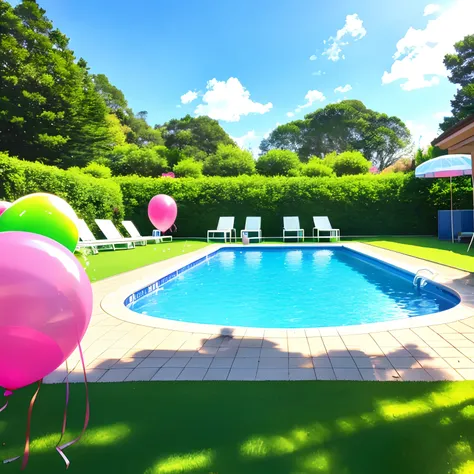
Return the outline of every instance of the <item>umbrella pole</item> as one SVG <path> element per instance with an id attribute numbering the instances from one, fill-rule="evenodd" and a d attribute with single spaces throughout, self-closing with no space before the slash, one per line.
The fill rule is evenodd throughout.
<path id="1" fill-rule="evenodd" d="M 452 177 L 450 177 L 450 189 L 451 207 L 451 227 L 452 243 L 454 243 L 454 237 L 453 218 L 453 201 L 452 182 Z"/>
<path id="2" fill-rule="evenodd" d="M 474 176 L 472 173 L 471 175 L 471 179 L 473 191 L 472 193 L 473 195 L 473 232 L 474 230 Z"/>

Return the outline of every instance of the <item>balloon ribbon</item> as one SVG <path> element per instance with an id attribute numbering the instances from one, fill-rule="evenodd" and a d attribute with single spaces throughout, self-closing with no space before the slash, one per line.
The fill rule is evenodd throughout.
<path id="1" fill-rule="evenodd" d="M 5 390 L 4 395 L 5 399 L 13 394 L 13 392 L 9 390 Z M 4 411 L 7 408 L 8 404 L 8 399 L 2 408 L 0 408 L 0 412 Z"/>
<path id="2" fill-rule="evenodd" d="M 25 445 L 23 456 L 23 460 L 22 462 L 21 469 L 24 470 L 28 464 L 30 439 L 32 413 L 34 405 L 42 384 L 42 379 L 37 382 L 38 386 L 35 392 L 30 401 L 28 412 L 27 421 Z M 3 461 L 4 464 L 9 463 L 15 461 L 22 456 L 16 456 L 18 457 L 11 458 Z"/>
<path id="3" fill-rule="evenodd" d="M 82 349 L 79 341 L 78 346 L 83 370 L 86 398 L 86 409 L 84 423 L 83 428 L 79 436 L 72 440 L 62 445 L 59 445 L 63 437 L 66 428 L 67 420 L 67 413 L 69 398 L 69 381 L 67 376 L 66 379 L 66 400 L 63 421 L 61 436 L 56 449 L 63 459 L 66 465 L 66 470 L 69 466 L 70 462 L 66 455 L 64 454 L 63 450 L 79 441 L 84 434 L 87 428 L 89 421 L 90 415 L 90 411 L 89 394 L 88 387 L 85 364 Z"/>

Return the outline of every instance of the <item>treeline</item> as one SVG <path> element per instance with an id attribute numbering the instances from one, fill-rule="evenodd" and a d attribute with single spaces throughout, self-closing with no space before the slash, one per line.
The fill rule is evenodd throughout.
<path id="1" fill-rule="evenodd" d="M 261 154 L 257 161 L 249 151 L 240 149 L 217 121 L 205 116 L 197 117 L 186 116 L 153 126 L 148 125 L 146 111 L 133 112 L 123 93 L 103 74 L 91 74 L 85 60 L 76 58 L 65 35 L 53 26 L 35 0 L 23 0 L 15 7 L 0 0 L 0 150 L 24 160 L 35 161 L 99 177 L 135 175 L 157 177 L 172 171 L 177 177 L 228 176 L 260 174 L 266 176 L 338 176 L 367 173 L 372 165 L 378 170 L 407 171 L 411 166 L 394 165 L 401 157 L 412 156 L 410 132 L 401 120 L 369 109 L 359 100 L 347 100 L 319 109 L 298 120 L 277 127 L 260 145 Z M 469 36 L 455 45 L 456 54 L 446 56 L 445 63 L 451 74 L 450 80 L 461 86 L 453 102 L 453 117 L 445 120 L 442 127 L 474 111 L 474 36 Z"/>
<path id="2" fill-rule="evenodd" d="M 304 120 L 278 127 L 262 145 L 262 155 L 256 163 L 250 152 L 239 148 L 218 122 L 208 117 L 186 117 L 152 127 L 148 124 L 146 111 L 134 112 L 129 106 L 123 92 L 113 85 L 104 74 L 90 74 L 86 61 L 82 58 L 77 59 L 68 45 L 69 41 L 48 19 L 44 10 L 33 0 L 24 0 L 15 7 L 5 2 L 0 3 L 0 149 L 24 160 L 36 161 L 66 169 L 73 167 L 95 176 L 127 175 L 156 176 L 171 171 L 178 177 L 235 176 L 246 174 L 313 176 L 340 174 L 325 163 L 319 163 L 314 156 L 322 157 L 333 152 L 360 151 L 367 160 L 378 159 L 384 167 L 408 142 L 409 133 L 398 119 L 373 112 L 357 101 L 346 101 L 328 106 L 309 115 Z M 305 144 L 299 143 L 296 131 L 304 131 Z M 384 149 L 375 142 L 386 140 L 389 136 L 391 141 Z"/>

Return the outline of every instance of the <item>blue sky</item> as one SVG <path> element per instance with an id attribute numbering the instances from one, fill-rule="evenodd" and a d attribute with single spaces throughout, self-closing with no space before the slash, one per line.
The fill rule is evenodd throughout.
<path id="1" fill-rule="evenodd" d="M 183 0 L 179 1 L 143 0 L 132 2 L 121 0 L 38 0 L 56 26 L 70 38 L 70 45 L 78 57 L 86 58 L 92 73 L 105 73 L 112 83 L 122 90 L 134 111 L 147 110 L 150 124 L 160 123 L 187 114 L 207 114 L 216 119 L 242 146 L 256 148 L 263 137 L 278 124 L 299 118 L 315 109 L 344 98 L 361 99 L 369 108 L 402 118 L 412 130 L 415 143 L 427 144 L 436 135 L 439 118 L 450 111 L 450 102 L 456 89 L 447 79 L 442 58 L 455 41 L 472 32 L 470 21 L 474 14 L 474 0 L 442 0 L 431 3 L 426 0 L 341 0 L 330 2 L 319 0 Z"/>

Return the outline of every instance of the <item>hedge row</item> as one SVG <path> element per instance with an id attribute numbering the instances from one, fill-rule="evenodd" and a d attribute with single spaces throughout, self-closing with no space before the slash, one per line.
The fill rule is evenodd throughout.
<path id="1" fill-rule="evenodd" d="M 151 226 L 147 218 L 147 204 L 154 195 L 162 193 L 173 196 L 178 204 L 178 216 L 177 223 L 179 236 L 205 236 L 207 229 L 215 229 L 219 216 L 231 215 L 236 217 L 235 225 L 238 230 L 243 228 L 246 216 L 261 215 L 263 234 L 267 236 L 282 236 L 282 218 L 286 215 L 298 215 L 302 226 L 310 233 L 312 228 L 312 215 L 328 215 L 334 227 L 340 228 L 343 235 L 437 234 L 437 209 L 449 209 L 449 189 L 447 180 L 416 179 L 413 174 L 394 174 L 382 176 L 350 176 L 338 178 L 281 177 L 243 176 L 234 178 L 210 177 L 198 179 L 160 179 L 132 177 L 115 178 L 122 190 L 126 216 L 134 221 L 142 232 L 150 232 Z M 455 182 L 455 200 L 458 208 L 468 208 L 472 206 L 471 190 L 469 180 L 461 178 Z"/>
<path id="2" fill-rule="evenodd" d="M 76 171 L 66 171 L 36 163 L 21 161 L 0 153 L 0 199 L 12 201 L 24 195 L 35 192 L 53 193 L 66 199 L 81 217 L 92 226 L 95 218 L 109 218 L 117 223 L 124 217 L 133 220 L 143 235 L 149 235 L 152 228 L 147 216 L 147 204 L 155 194 L 169 194 L 178 202 L 177 237 L 205 237 L 207 229 L 215 228 L 219 216 L 234 215 L 237 230 L 243 228 L 246 216 L 261 215 L 263 235 L 279 237 L 282 233 L 282 218 L 286 215 L 298 215 L 302 226 L 311 234 L 313 215 L 328 215 L 334 227 L 340 228 L 343 235 L 437 234 L 437 209 L 449 209 L 449 180 L 416 179 L 413 174 L 364 175 L 334 178 L 240 176 L 232 178 L 210 177 L 196 179 L 146 178 L 134 176 L 105 179 L 94 178 Z M 472 189 L 469 178 L 453 179 L 455 209 L 469 209 L 472 205 Z"/>
<path id="3" fill-rule="evenodd" d="M 0 153 L 0 200 L 14 201 L 20 197 L 31 193 L 44 192 L 55 194 L 65 199 L 74 209 L 79 217 L 83 218 L 94 228 L 94 218 L 101 218 L 112 219 L 118 223 L 123 217 L 123 204 L 121 191 L 119 185 L 110 179 L 98 179 L 78 172 L 66 171 L 50 166 L 20 160 L 10 157 L 4 153 Z"/>

